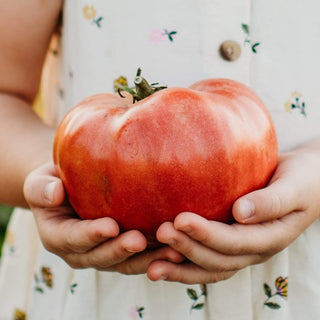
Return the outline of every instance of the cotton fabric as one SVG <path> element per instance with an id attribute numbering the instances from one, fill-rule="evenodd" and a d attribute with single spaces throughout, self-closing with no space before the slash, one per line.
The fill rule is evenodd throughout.
<path id="1" fill-rule="evenodd" d="M 97 93 L 113 91 L 118 82 L 128 82 L 131 86 L 137 67 L 141 67 L 144 76 L 152 82 L 173 86 L 188 86 L 201 79 L 217 77 L 229 78 L 240 81 L 252 87 L 265 103 L 271 114 L 277 131 L 280 151 L 284 151 L 319 135 L 320 99 L 318 80 L 320 43 L 319 39 L 320 21 L 318 16 L 320 5 L 317 0 L 268 0 L 187 0 L 161 1 L 145 0 L 112 2 L 99 0 L 65 0 L 63 25 L 60 40 L 54 43 L 49 52 L 46 74 L 51 80 L 42 84 L 41 103 L 46 123 L 57 124 L 68 110 L 87 96 Z M 201 285 L 188 285 L 164 282 L 152 282 L 144 275 L 130 276 L 92 270 L 73 270 L 60 258 L 46 251 L 40 243 L 32 213 L 26 210 L 17 209 L 9 225 L 0 271 L 0 320 L 18 319 L 45 320 L 131 320 L 135 319 L 170 320 L 190 319 L 195 320 L 265 320 L 320 319 L 320 256 L 318 246 L 320 242 L 320 224 L 319 219 L 291 245 L 265 263 L 245 268 L 229 279 L 215 284 Z M 219 55 L 219 47 L 224 40 L 237 41 L 241 46 L 241 58 L 232 62 L 226 61 Z"/>

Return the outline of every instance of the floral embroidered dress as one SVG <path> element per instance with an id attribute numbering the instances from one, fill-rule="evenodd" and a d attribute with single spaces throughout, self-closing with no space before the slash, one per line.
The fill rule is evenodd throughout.
<path id="1" fill-rule="evenodd" d="M 162 0 L 126 0 L 114 2 L 99 0 L 65 0 L 60 45 L 49 51 L 50 64 L 44 72 L 51 75 L 50 82 L 43 83 L 41 101 L 45 107 L 45 121 L 57 124 L 68 109 L 87 96 L 97 93 L 110 92 L 120 83 L 131 83 L 138 67 L 142 68 L 144 76 L 153 81 L 170 86 L 188 86 L 198 80 L 211 77 L 225 77 L 241 81 L 252 87 L 263 100 L 271 112 L 278 133 L 280 150 L 286 150 L 320 134 L 319 54 L 320 50 L 319 32 L 320 22 L 318 15 L 320 7 L 318 0 L 297 1 L 273 0 Z M 32 214 L 28 210 L 17 209 L 9 225 L 0 268 L 0 320 L 22 319 L 39 320 L 132 320 L 136 319 L 157 320 L 234 320 L 320 319 L 320 256 L 319 252 L 320 234 L 320 221 L 316 222 L 289 247 L 265 263 L 245 268 L 228 280 L 208 285 L 188 285 L 164 282 L 151 282 L 145 275 L 129 276 L 107 272 L 98 272 L 93 269 L 73 270 L 58 257 L 45 251 L 39 240 Z M 230 39 L 238 52 L 236 59 L 225 60 L 220 53 L 220 44 Z"/>

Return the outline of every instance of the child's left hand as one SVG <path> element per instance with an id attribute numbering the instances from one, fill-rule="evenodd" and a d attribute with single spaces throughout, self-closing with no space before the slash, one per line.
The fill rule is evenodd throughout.
<path id="1" fill-rule="evenodd" d="M 261 263 L 265 261 L 288 246 L 320 216 L 320 151 L 319 142 L 312 142 L 298 149 L 280 156 L 278 167 L 270 183 L 266 188 L 247 194 L 236 201 L 233 207 L 233 214 L 238 223 L 230 225 L 207 220 L 193 213 L 186 212 L 179 214 L 173 223 L 164 223 L 159 229 L 157 235 L 159 241 L 168 245 L 185 256 L 189 260 L 179 264 L 171 263 L 167 261 L 153 261 L 148 268 L 148 275 L 151 280 L 158 280 L 162 279 L 190 284 L 195 283 L 208 283 L 215 282 L 229 278 L 238 271 L 250 265 Z"/>

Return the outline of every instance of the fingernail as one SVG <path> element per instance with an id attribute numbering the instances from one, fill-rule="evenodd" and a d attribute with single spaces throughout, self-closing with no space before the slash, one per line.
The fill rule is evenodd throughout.
<path id="1" fill-rule="evenodd" d="M 191 233 L 193 230 L 194 229 L 190 226 L 184 226 L 184 227 L 177 229 L 186 233 Z"/>
<path id="2" fill-rule="evenodd" d="M 128 248 L 125 248 L 126 251 L 130 253 L 136 253 L 139 251 L 135 251 Z"/>
<path id="3" fill-rule="evenodd" d="M 55 181 L 50 183 L 45 186 L 44 195 L 45 200 L 46 200 L 50 203 L 54 202 L 53 201 L 53 199 L 54 191 L 56 187 L 57 181 Z"/>
<path id="4" fill-rule="evenodd" d="M 239 214 L 241 218 L 242 221 L 244 221 L 248 220 L 254 216 L 255 210 L 255 205 L 253 201 L 246 199 L 241 199 L 239 203 Z"/>
<path id="5" fill-rule="evenodd" d="M 161 275 L 158 280 L 158 281 L 165 280 L 169 277 L 166 275 Z"/>

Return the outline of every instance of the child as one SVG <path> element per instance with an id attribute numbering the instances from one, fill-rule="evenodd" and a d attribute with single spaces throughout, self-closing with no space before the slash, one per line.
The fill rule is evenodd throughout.
<path id="1" fill-rule="evenodd" d="M 55 83 L 50 89 L 57 97 L 46 102 L 49 111 L 53 111 L 58 123 L 63 113 L 85 97 L 100 92 L 111 91 L 116 82 L 133 78 L 137 66 L 141 66 L 147 78 L 171 86 L 187 86 L 198 80 L 213 77 L 228 77 L 249 84 L 265 102 L 271 112 L 278 132 L 280 153 L 278 167 L 268 187 L 244 196 L 234 203 L 233 214 L 238 223 L 230 225 L 205 220 L 194 213 L 182 212 L 174 222 L 164 223 L 158 230 L 157 239 L 167 246 L 155 251 L 146 250 L 146 238 L 136 230 L 120 234 L 117 223 L 108 217 L 92 221 L 78 220 L 67 202 L 61 180 L 56 176 L 52 162 L 52 143 L 55 130 L 42 123 L 31 108 L 38 90 L 43 63 L 51 37 L 55 30 L 62 5 L 60 1 L 31 0 L 17 4 L 6 1 L 0 2 L 0 93 L 0 143 L 3 153 L 0 159 L 0 201 L 20 207 L 31 207 L 37 225 L 28 209 L 17 209 L 9 226 L 0 275 L 0 319 L 97 319 L 229 319 L 284 319 L 319 318 L 320 277 L 318 245 L 320 238 L 320 156 L 318 92 L 315 69 L 319 67 L 317 54 L 320 44 L 314 42 L 319 25 L 317 0 L 310 1 L 307 8 L 297 1 L 255 1 L 250 8 L 250 0 L 205 0 L 201 2 L 193 0 L 157 1 L 144 0 L 119 2 L 115 5 L 106 1 L 64 1 L 61 47 L 49 51 L 58 71 Z M 220 44 L 232 39 L 227 51 L 235 54 L 220 56 Z M 303 50 L 311 45 L 315 46 L 313 50 Z"/>

